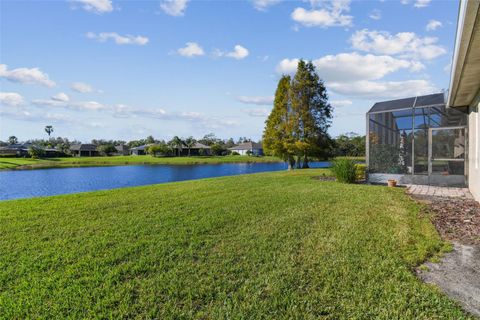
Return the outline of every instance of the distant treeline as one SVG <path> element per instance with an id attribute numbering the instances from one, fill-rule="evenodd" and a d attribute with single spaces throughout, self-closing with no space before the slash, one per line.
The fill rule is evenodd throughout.
<path id="1" fill-rule="evenodd" d="M 191 137 L 185 138 L 174 137 L 170 140 L 156 139 L 152 136 L 149 136 L 144 139 L 134 140 L 129 141 L 117 140 L 93 139 L 90 143 L 95 144 L 99 150 L 110 152 L 114 152 L 114 146 L 125 145 L 131 148 L 151 144 L 162 146 L 173 146 L 178 145 L 180 141 L 187 144 L 198 142 L 211 147 L 212 154 L 217 155 L 224 155 L 228 153 L 228 149 L 236 145 L 253 140 L 246 137 L 224 139 L 217 138 L 214 133 L 210 133 L 197 140 Z M 340 135 L 335 138 L 331 139 L 324 153 L 327 157 L 348 156 L 360 157 L 365 156 L 365 137 L 352 132 Z M 21 143 L 30 143 L 37 146 L 47 148 L 55 148 L 64 153 L 69 154 L 71 145 L 82 143 L 77 140 L 69 140 L 68 138 L 54 137 L 47 139 L 31 139 Z M 0 141 L 0 146 L 5 146 L 19 143 L 18 139 L 13 135 L 6 141 Z"/>

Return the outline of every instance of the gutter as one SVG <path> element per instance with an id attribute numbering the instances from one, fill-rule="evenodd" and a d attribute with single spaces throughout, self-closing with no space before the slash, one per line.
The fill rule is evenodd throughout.
<path id="1" fill-rule="evenodd" d="M 453 100 L 457 93 L 458 87 L 454 88 L 454 83 L 457 66 L 459 56 L 461 37 L 462 39 L 465 18 L 467 6 L 468 4 L 468 0 L 460 0 L 459 12 L 458 16 L 457 25 L 457 29 L 455 41 L 455 45 L 454 54 L 451 67 L 450 86 L 448 92 L 447 106 L 449 107 L 453 104 Z"/>

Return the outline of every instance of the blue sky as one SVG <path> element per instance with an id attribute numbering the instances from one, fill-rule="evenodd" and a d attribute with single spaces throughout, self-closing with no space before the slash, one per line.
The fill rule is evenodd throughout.
<path id="1" fill-rule="evenodd" d="M 152 135 L 156 138 L 170 139 L 173 135 L 201 137 L 210 131 L 223 138 L 244 136 L 261 139 L 265 120 L 272 106 L 272 101 L 277 82 L 282 73 L 293 73 L 298 58 L 313 59 L 321 78 L 325 80 L 331 103 L 336 109 L 330 133 L 334 136 L 351 131 L 363 134 L 365 130 L 365 113 L 374 102 L 436 92 L 448 88 L 449 75 L 459 3 L 452 1 L 405 0 L 399 1 L 289 1 L 267 0 L 239 1 L 117 1 L 113 0 L 35 1 L 1 0 L 0 8 L 0 140 L 14 134 L 21 140 L 45 137 L 44 125 L 54 125 L 54 135 L 86 141 L 97 138 L 130 140 Z"/>

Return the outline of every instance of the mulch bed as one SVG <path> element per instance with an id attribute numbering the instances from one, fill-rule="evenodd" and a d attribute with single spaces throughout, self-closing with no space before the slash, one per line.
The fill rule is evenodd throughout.
<path id="1" fill-rule="evenodd" d="M 428 198 L 421 198 L 422 202 L 426 203 L 428 212 L 432 213 L 432 221 L 442 238 L 453 241 L 457 241 L 463 244 L 472 245 L 480 245 L 480 204 L 474 200 L 458 198 L 448 198 L 430 197 Z"/>

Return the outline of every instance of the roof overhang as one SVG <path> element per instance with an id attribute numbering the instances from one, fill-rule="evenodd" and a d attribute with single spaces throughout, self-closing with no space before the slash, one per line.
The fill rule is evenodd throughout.
<path id="1" fill-rule="evenodd" d="M 450 88 L 447 102 L 448 106 L 455 107 L 470 106 L 480 90 L 480 1 L 476 0 L 461 0 L 458 20 L 454 54 L 452 64 L 450 83 Z"/>

